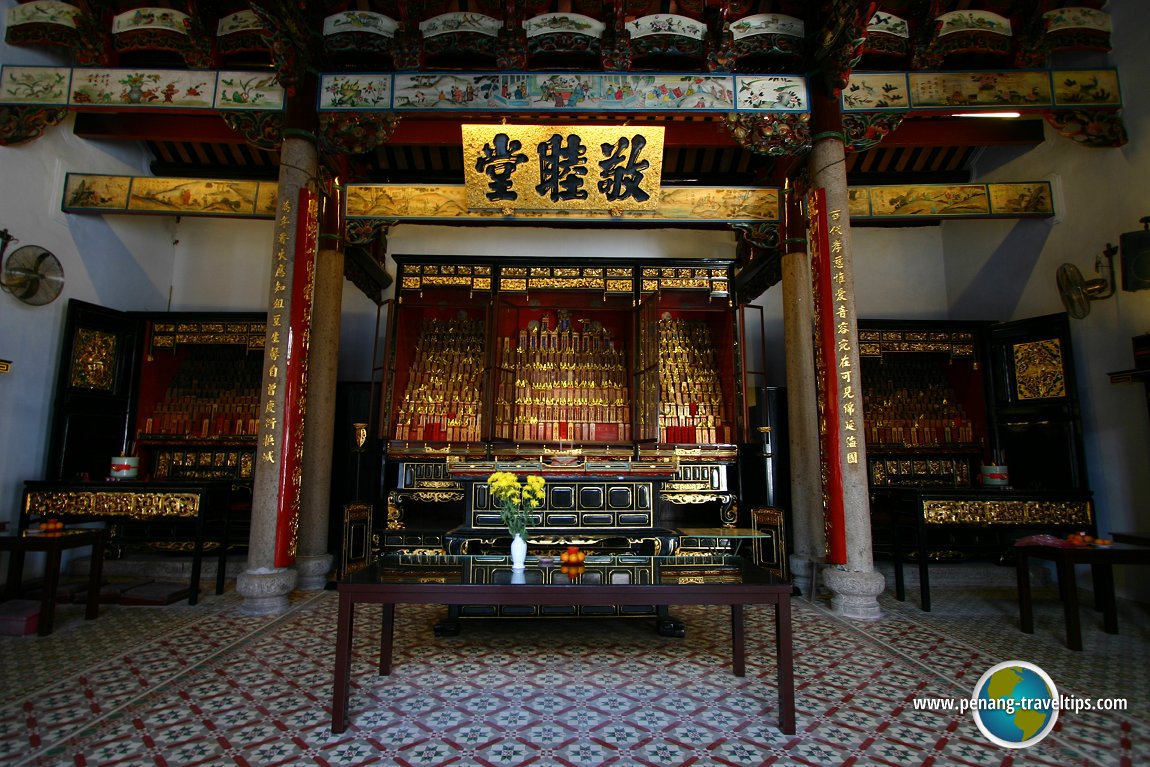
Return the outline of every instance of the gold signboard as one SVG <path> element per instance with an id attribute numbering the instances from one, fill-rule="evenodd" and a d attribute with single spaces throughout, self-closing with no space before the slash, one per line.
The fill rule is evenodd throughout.
<path id="1" fill-rule="evenodd" d="M 523 210 L 575 210 L 650 211 L 659 207 L 664 136 L 664 127 L 463 125 L 463 150 L 468 209 Z"/>

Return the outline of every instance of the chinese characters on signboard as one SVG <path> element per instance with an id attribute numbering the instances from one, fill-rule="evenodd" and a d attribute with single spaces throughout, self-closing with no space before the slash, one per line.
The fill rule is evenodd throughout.
<path id="1" fill-rule="evenodd" d="M 659 206 L 664 132 L 663 127 L 581 126 L 567 128 L 551 126 L 463 125 L 464 168 L 469 209 L 532 210 L 655 210 Z"/>

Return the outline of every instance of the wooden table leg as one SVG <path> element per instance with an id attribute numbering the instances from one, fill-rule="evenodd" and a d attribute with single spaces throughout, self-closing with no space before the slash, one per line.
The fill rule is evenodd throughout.
<path id="1" fill-rule="evenodd" d="M 929 576 L 929 558 L 926 538 L 925 523 L 921 510 L 916 516 L 916 529 L 919 578 L 921 609 L 928 612 L 932 610 Z"/>
<path id="2" fill-rule="evenodd" d="M 891 514 L 892 521 L 891 525 L 892 557 L 894 569 L 896 599 L 899 601 L 905 601 L 905 579 L 903 569 L 902 552 L 896 513 L 892 509 Z"/>
<path id="3" fill-rule="evenodd" d="M 1057 571 L 1064 609 L 1064 617 L 1067 635 L 1067 645 L 1071 650 L 1082 651 L 1081 625 L 1080 621 L 1075 569 L 1075 564 L 1064 557 L 1057 560 Z"/>
<path id="4" fill-rule="evenodd" d="M 337 636 L 333 691 L 332 714 L 332 733 L 342 733 L 348 728 L 348 715 L 350 672 L 354 626 L 354 602 L 349 594 L 340 593 L 337 626 Z"/>
<path id="5" fill-rule="evenodd" d="M 794 686 L 791 612 L 790 595 L 780 595 L 776 604 L 775 615 L 776 652 L 777 658 L 777 678 L 779 702 L 779 729 L 785 734 L 794 734 L 796 729 L 795 695 Z"/>
<path id="6" fill-rule="evenodd" d="M 731 611 L 732 648 L 733 666 L 733 672 L 735 676 L 741 677 L 745 676 L 745 634 L 744 611 L 743 605 L 731 604 Z"/>
<path id="7" fill-rule="evenodd" d="M 89 572 L 88 589 L 85 618 L 89 620 L 95 619 L 99 613 L 100 590 L 102 583 L 102 572 L 104 552 L 104 537 L 102 533 L 98 533 L 93 544 L 89 562 Z"/>
<path id="8" fill-rule="evenodd" d="M 54 545 L 46 548 L 46 559 L 38 629 L 38 636 L 46 636 L 52 633 L 54 626 L 55 603 L 58 589 L 61 560 L 61 546 Z"/>
<path id="9" fill-rule="evenodd" d="M 391 670 L 392 657 L 395 607 L 394 603 L 382 604 L 382 618 L 379 659 L 379 675 L 389 675 Z"/>
<path id="10" fill-rule="evenodd" d="M 1093 584 L 1096 608 L 1102 609 L 1104 620 L 1104 632 L 1111 634 L 1118 634 L 1117 610 L 1114 589 L 1113 574 L 1111 565 L 1104 563 L 1094 563 L 1092 567 Z"/>
<path id="11" fill-rule="evenodd" d="M 201 507 L 198 511 L 191 564 L 191 571 L 189 587 L 188 605 L 196 605 L 198 601 L 203 556 L 205 543 L 206 529 L 204 516 L 207 510 L 202 506 L 209 501 L 204 497 L 200 497 L 200 503 Z"/>
<path id="12" fill-rule="evenodd" d="M 9 556 L 8 573 L 4 593 L 5 599 L 14 599 L 22 597 L 22 583 L 25 558 L 24 550 L 17 544 L 8 550 Z"/>
<path id="13" fill-rule="evenodd" d="M 1016 554 L 1017 589 L 1019 604 L 1020 628 L 1023 633 L 1034 634 L 1033 610 L 1028 555 L 1023 551 L 1019 549 Z"/>

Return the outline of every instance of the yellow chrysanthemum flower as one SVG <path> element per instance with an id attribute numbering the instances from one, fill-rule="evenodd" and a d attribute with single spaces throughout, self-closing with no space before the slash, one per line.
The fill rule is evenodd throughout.
<path id="1" fill-rule="evenodd" d="M 527 538 L 527 527 L 531 520 L 530 511 L 541 506 L 545 498 L 545 479 L 537 475 L 528 475 L 522 483 L 516 475 L 510 472 L 495 472 L 488 477 L 487 483 L 493 499 L 500 508 L 502 520 L 511 534 Z"/>

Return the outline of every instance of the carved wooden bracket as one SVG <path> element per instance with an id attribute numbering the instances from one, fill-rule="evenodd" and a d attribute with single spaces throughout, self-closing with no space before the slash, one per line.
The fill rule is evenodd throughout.
<path id="1" fill-rule="evenodd" d="M 360 154 L 371 151 L 386 143 L 400 122 L 401 116 L 391 113 L 355 113 L 334 112 L 321 114 L 319 121 L 319 146 L 323 152 L 342 154 Z"/>
<path id="2" fill-rule="evenodd" d="M 280 82 L 290 95 L 294 94 L 310 69 L 318 72 L 319 62 L 315 60 L 317 52 L 323 49 L 316 30 L 322 30 L 322 25 L 309 24 L 299 9 L 304 6 L 282 0 L 269 0 L 265 3 L 251 5 L 251 10 L 256 14 L 264 28 Z"/>
<path id="3" fill-rule="evenodd" d="M 505 26 L 499 30 L 496 49 L 497 53 L 497 67 L 501 70 L 522 71 L 527 69 L 528 55 L 528 45 L 526 31 L 521 27 L 510 29 Z"/>
<path id="4" fill-rule="evenodd" d="M 896 113 L 852 113 L 843 115 L 842 121 L 847 151 L 862 152 L 874 147 L 901 124 L 904 118 L 904 114 Z"/>
<path id="5" fill-rule="evenodd" d="M 381 241 L 383 246 L 382 250 L 386 252 L 387 235 L 391 227 L 398 222 L 385 219 L 360 219 L 350 219 L 345 222 L 345 239 L 348 244 L 355 245 L 365 245 L 373 243 L 377 239 Z"/>
<path id="6" fill-rule="evenodd" d="M 776 223 L 738 223 L 731 226 L 745 243 L 758 250 L 767 251 L 778 251 L 780 244 L 780 225 Z"/>
<path id="7" fill-rule="evenodd" d="M 868 24 L 877 7 L 877 2 L 836 3 L 830 3 L 827 21 L 823 25 L 823 31 L 819 36 L 819 45 L 813 52 L 814 69 L 821 71 L 823 81 L 836 93 L 846 86 L 852 69 L 862 55 Z"/>
<path id="8" fill-rule="evenodd" d="M 763 223 L 761 224 L 737 224 L 731 225 L 738 237 L 737 251 L 739 258 L 735 279 L 735 289 L 740 303 L 748 303 L 782 280 L 782 271 L 781 226 L 777 223 Z"/>
<path id="9" fill-rule="evenodd" d="M 0 145 L 9 146 L 34 140 L 42 136 L 47 127 L 56 125 L 64 120 L 69 110 L 63 107 L 26 107 L 10 106 L 0 106 Z"/>
<path id="10" fill-rule="evenodd" d="M 630 71 L 632 67 L 633 53 L 631 37 L 629 32 L 624 29 L 607 29 L 604 34 L 601 44 L 601 58 L 604 71 Z"/>
<path id="11" fill-rule="evenodd" d="M 387 234 L 394 221 L 381 219 L 353 219 L 345 221 L 345 258 L 344 273 L 346 278 L 378 306 L 384 301 L 382 293 L 393 281 L 391 275 L 386 270 Z"/>
<path id="12" fill-rule="evenodd" d="M 751 152 L 772 156 L 795 155 L 807 152 L 811 146 L 811 138 L 808 114 L 788 113 L 786 114 L 729 114 L 725 116 L 726 125 L 732 136 L 739 145 Z"/>
<path id="13" fill-rule="evenodd" d="M 1128 136 L 1120 114 L 1113 111 L 1089 110 L 1070 110 L 1068 111 L 1049 111 L 1045 113 L 1046 121 L 1061 135 L 1085 146 L 1103 148 L 1121 147 L 1128 142 Z"/>
<path id="14" fill-rule="evenodd" d="M 250 144 L 258 148 L 266 150 L 277 150 L 282 141 L 282 132 L 284 125 L 283 113 L 275 112 L 243 111 L 221 111 L 220 116 L 230 128 L 240 134 Z"/>

